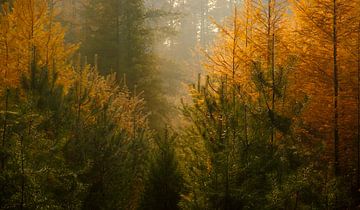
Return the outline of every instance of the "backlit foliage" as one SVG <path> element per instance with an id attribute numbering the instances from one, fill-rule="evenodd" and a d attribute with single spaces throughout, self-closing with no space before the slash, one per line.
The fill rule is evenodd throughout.
<path id="1" fill-rule="evenodd" d="M 57 6 L 54 1 L 40 0 L 17 0 L 8 4 L 4 4 L 0 20 L 0 55 L 1 75 L 0 92 L 1 140 L 0 209 L 19 208 L 66 209 L 97 208 L 96 206 L 109 209 L 137 209 L 144 187 L 144 177 L 147 167 L 147 157 L 151 149 L 152 132 L 149 127 L 142 93 L 133 93 L 127 88 L 125 83 L 120 83 L 115 74 L 104 76 L 100 75 L 97 68 L 80 62 L 81 56 L 75 61 L 73 55 L 78 45 L 64 43 L 65 30 L 57 20 Z"/>
<path id="2" fill-rule="evenodd" d="M 297 70 L 291 83 L 294 84 L 293 91 L 299 95 L 306 95 L 310 98 L 309 103 L 303 115 L 304 123 L 313 129 L 318 133 L 310 138 L 319 139 L 319 138 L 326 142 L 327 146 L 327 157 L 330 163 L 334 163 L 334 148 L 338 147 L 339 153 L 339 162 L 342 173 L 354 176 L 354 172 L 355 164 L 352 160 L 356 158 L 357 151 L 353 150 L 357 143 L 353 140 L 357 138 L 357 119 L 354 115 L 357 111 L 357 96 L 358 92 L 357 75 L 359 70 L 357 65 L 359 52 L 358 48 L 359 22 L 359 1 L 327 0 L 309 0 L 304 1 L 293 1 L 293 10 L 296 18 L 295 41 L 295 46 L 294 51 L 300 59 Z M 338 145 L 334 145 L 333 137 L 334 121 L 334 79 L 338 80 L 339 90 L 338 103 L 339 141 Z M 334 70 L 334 64 L 337 68 L 337 76 L 335 79 Z M 336 65 L 334 62 L 334 55 L 336 45 Z"/>
<path id="3" fill-rule="evenodd" d="M 29 69 L 34 51 L 37 53 L 37 65 L 40 67 L 46 67 L 52 72 L 57 72 L 59 75 L 59 82 L 65 84 L 69 75 L 71 75 L 70 67 L 67 64 L 67 60 L 77 47 L 71 44 L 65 44 L 64 39 L 65 31 L 59 22 L 55 21 L 57 11 L 54 3 L 47 0 L 18 0 L 13 2 L 11 6 L 8 4 L 1 5 L 2 12 L 0 18 L 0 45 L 1 79 L 1 83 L 9 87 L 15 87 L 18 85 L 21 75 L 30 73 Z"/>
<path id="4" fill-rule="evenodd" d="M 346 206 L 356 202 L 355 188 L 357 165 L 356 154 L 358 150 L 356 141 L 357 129 L 357 119 L 354 115 L 357 111 L 357 95 L 358 47 L 358 1 L 250 1 L 245 1 L 239 9 L 235 9 L 232 17 L 227 19 L 222 25 L 218 24 L 219 32 L 217 40 L 209 50 L 204 50 L 205 58 L 203 64 L 207 75 L 199 78 L 198 83 L 190 87 L 192 103 L 184 105 L 184 115 L 191 123 L 184 134 L 186 138 L 193 139 L 193 149 L 183 151 L 192 155 L 203 164 L 195 164 L 188 168 L 189 178 L 193 190 L 184 199 L 184 203 L 196 208 L 225 209 L 243 208 L 248 209 L 273 208 L 278 209 L 301 208 L 325 208 L 325 206 Z M 334 110 L 334 86 L 336 80 L 339 84 L 338 108 Z M 340 158 L 339 165 L 340 173 L 335 169 L 334 158 L 337 154 Z M 335 124 L 339 127 L 339 141 L 334 136 Z M 334 123 L 334 112 L 339 112 L 337 122 Z M 334 74 L 334 65 L 338 66 L 337 72 L 338 78 Z M 316 190 L 312 191 L 308 189 L 312 185 L 317 186 Z M 334 44 L 337 56 L 334 64 Z M 304 198 L 313 194 L 313 200 Z M 185 161 L 191 161 L 190 157 L 183 157 Z M 334 17 L 337 21 L 337 26 L 333 25 Z M 336 36 L 333 28 L 337 27 Z"/>
<path id="5" fill-rule="evenodd" d="M 141 209 L 156 210 L 197 209 L 222 210 L 247 209 L 358 209 L 360 201 L 360 0 L 95 0 L 0 0 L 0 209 Z M 189 77 L 196 74 L 198 79 L 185 90 Z M 203 49 L 189 53 L 197 46 Z"/>

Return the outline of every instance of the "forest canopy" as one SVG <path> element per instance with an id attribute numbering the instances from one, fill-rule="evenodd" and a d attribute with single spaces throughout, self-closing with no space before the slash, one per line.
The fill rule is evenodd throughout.
<path id="1" fill-rule="evenodd" d="M 242 209 L 360 209 L 360 0 L 100 0 L 0 0 L 0 209 L 137 209 L 156 210 L 201 209 L 235 210 Z"/>

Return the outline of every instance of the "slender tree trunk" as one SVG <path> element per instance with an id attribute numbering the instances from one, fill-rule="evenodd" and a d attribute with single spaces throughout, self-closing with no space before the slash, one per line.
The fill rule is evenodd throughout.
<path id="1" fill-rule="evenodd" d="M 10 89 L 6 88 L 5 105 L 4 121 L 3 125 L 2 140 L 2 147 L 3 151 L 5 151 L 6 145 L 7 127 L 7 122 L 8 108 L 9 94 L 9 90 Z M 6 167 L 5 165 L 6 161 L 4 155 L 1 159 L 1 169 L 2 173 L 4 171 Z M 5 193 L 5 187 L 2 183 L 2 193 Z"/>
<path id="2" fill-rule="evenodd" d="M 173 56 L 175 55 L 173 53 L 174 49 L 173 51 L 174 43 L 174 37 L 170 36 L 169 38 L 168 36 L 169 41 L 169 45 L 168 48 L 169 46 L 170 55 Z M 168 24 L 171 29 L 175 28 L 175 24 L 176 24 L 174 20 L 174 19 L 171 18 L 169 24 Z M 174 5 L 174 0 L 171 0 L 168 2 L 169 4 L 170 9 L 171 7 L 170 11 L 174 11 L 173 10 L 175 6 Z"/>
<path id="3" fill-rule="evenodd" d="M 298 207 L 299 193 L 299 191 L 297 191 L 296 194 L 295 203 L 294 210 L 296 210 Z"/>
<path id="4" fill-rule="evenodd" d="M 20 138 L 21 154 L 21 158 L 20 156 L 21 160 L 21 198 L 20 209 L 23 209 L 24 205 L 24 201 L 25 187 L 25 182 L 24 163 L 24 138 L 22 135 Z"/>
<path id="5" fill-rule="evenodd" d="M 223 123 L 228 121 L 226 114 L 220 114 L 219 119 L 219 123 L 218 134 L 220 142 L 224 142 L 221 140 L 224 140 L 225 148 L 224 147 L 226 157 L 225 168 L 225 201 L 223 206 L 225 210 L 229 210 L 229 205 L 230 199 L 229 201 L 230 195 L 230 185 L 229 180 L 230 182 L 229 165 L 229 139 L 227 135 L 223 135 L 223 131 L 227 128 L 227 125 Z M 222 90 L 221 91 L 221 106 L 223 110 L 225 107 L 224 103 L 226 103 L 225 101 L 227 100 L 225 96 L 227 93 L 226 94 L 226 89 L 228 85 L 227 81 L 227 77 L 225 74 L 225 79 L 221 79 L 223 80 L 221 86 Z"/>
<path id="6" fill-rule="evenodd" d="M 23 134 L 20 138 L 20 147 L 21 169 L 21 198 L 20 209 L 24 209 L 25 201 L 25 172 L 24 167 L 25 169 L 24 151 L 24 137 Z M 32 120 L 29 120 L 28 126 L 29 125 L 28 129 L 27 136 L 29 139 L 31 136 L 31 134 Z"/>
<path id="7" fill-rule="evenodd" d="M 10 91 L 7 85 L 8 68 L 9 56 L 9 45 L 7 37 L 6 37 L 4 42 L 6 51 L 5 63 L 5 72 L 4 76 L 5 86 L 5 107 L 4 120 L 2 138 L 2 149 L 5 150 L 6 144 L 7 126 L 8 109 L 9 95 Z M 2 157 L 1 160 L 1 169 L 4 170 L 5 168 L 5 157 Z"/>
<path id="8" fill-rule="evenodd" d="M 359 32 L 358 30 L 357 51 L 357 84 L 358 88 L 357 95 L 357 112 L 358 110 L 357 117 L 357 189 L 360 189 L 360 31 Z M 358 29 L 359 30 L 360 30 L 360 23 L 359 22 Z"/>
<path id="9" fill-rule="evenodd" d="M 274 17 L 273 16 L 275 4 L 275 0 L 268 0 L 268 15 L 267 32 L 268 50 L 267 61 L 268 69 L 270 69 L 271 73 L 271 112 L 272 112 L 270 116 L 271 118 L 271 145 L 274 141 L 274 137 L 275 133 L 274 127 L 275 101 L 275 52 L 274 54 L 275 48 L 275 35 L 273 21 Z"/>
<path id="10" fill-rule="evenodd" d="M 235 77 L 236 73 L 238 69 L 238 65 L 236 57 L 237 52 L 238 38 L 238 30 L 237 19 L 238 15 L 236 6 L 235 8 L 234 6 L 234 12 L 233 29 L 232 58 L 232 80 L 230 84 L 231 84 L 232 94 L 232 103 L 233 109 L 232 111 L 234 115 L 233 116 L 231 120 L 232 125 L 235 125 L 235 120 L 239 116 L 235 115 L 237 107 L 236 106 L 236 95 L 237 87 L 241 87 L 236 84 Z M 226 195 L 225 204 L 225 208 L 226 210 L 230 209 L 229 200 L 230 202 L 230 185 L 229 180 L 230 182 L 229 165 L 230 156 L 229 151 L 229 140 L 226 136 L 225 138 L 227 139 L 226 148 L 226 188 L 225 197 Z M 236 128 L 232 126 L 232 136 L 234 142 L 235 140 L 236 132 Z M 228 85 L 226 83 L 224 87 L 226 89 Z"/>
<path id="11" fill-rule="evenodd" d="M 271 29 L 272 29 L 271 24 L 272 13 L 271 12 L 271 6 L 272 0 L 268 0 L 268 9 L 267 26 L 267 46 L 268 50 L 267 55 L 267 68 L 270 69 L 271 63 L 270 65 L 271 59 Z"/>
<path id="12" fill-rule="evenodd" d="M 73 0 L 72 3 L 72 18 L 71 23 L 72 27 L 71 27 L 74 32 L 75 37 L 76 35 L 76 37 L 78 41 L 81 37 L 81 33 L 78 28 L 77 30 L 79 24 L 78 19 L 78 10 L 77 5 L 78 7 L 77 0 Z"/>
<path id="13" fill-rule="evenodd" d="M 251 34 L 250 26 L 251 8 L 251 0 L 246 0 L 245 4 L 246 8 L 246 18 L 245 37 L 245 46 L 246 50 L 248 50 L 249 44 L 249 37 Z M 244 131 L 246 147 L 246 151 L 247 151 L 248 143 L 248 123 L 247 112 L 247 108 L 246 99 L 244 99 Z M 246 155 L 246 162 L 248 161 L 247 154 Z M 250 51 L 251 53 L 251 50 Z"/>
<path id="14" fill-rule="evenodd" d="M 201 0 L 201 20 L 200 37 L 200 42 L 202 47 L 205 47 L 206 43 L 207 29 L 207 22 L 206 20 L 208 12 L 208 0 Z"/>
<path id="15" fill-rule="evenodd" d="M 76 120 L 76 132 L 75 130 L 76 139 L 78 140 L 80 139 L 81 129 L 81 120 L 82 102 L 82 80 L 83 74 L 81 64 L 81 56 L 79 53 L 77 68 L 79 72 L 79 79 L 77 87 L 77 103 Z"/>
<path id="16" fill-rule="evenodd" d="M 49 70 L 50 68 L 49 63 L 50 63 L 49 59 L 50 55 L 49 57 L 50 52 L 49 51 L 53 49 L 49 49 L 49 45 L 51 40 L 52 32 L 53 21 L 54 15 L 54 4 L 53 0 L 51 0 L 48 2 L 49 6 L 49 19 L 48 35 L 45 47 L 46 49 L 46 54 L 45 65 Z M 53 71 L 56 69 L 52 69 Z"/>
<path id="17" fill-rule="evenodd" d="M 9 94 L 9 90 L 10 89 L 6 88 L 5 102 L 5 106 L 4 121 L 3 125 L 2 140 L 2 149 L 5 150 L 6 144 L 7 127 L 7 123 L 8 109 Z M 2 157 L 1 162 L 1 169 L 4 170 L 5 168 L 5 157 Z"/>
<path id="18" fill-rule="evenodd" d="M 232 57 L 232 83 L 233 91 L 235 91 L 235 74 L 237 69 L 236 58 L 236 54 L 237 40 L 238 36 L 237 21 L 237 10 L 235 7 L 234 12 L 233 30 L 233 39 Z M 235 96 L 235 94 L 232 95 Z M 234 99 L 236 98 L 234 97 L 233 97 Z"/>
<path id="19" fill-rule="evenodd" d="M 202 47 L 205 47 L 203 46 L 204 30 L 204 22 L 205 24 L 204 15 L 204 0 L 199 0 L 201 1 L 200 4 L 200 9 L 201 17 L 200 15 L 201 20 L 199 21 L 201 21 L 200 36 L 200 42 Z"/>
<path id="20" fill-rule="evenodd" d="M 338 66 L 337 55 L 338 51 L 337 47 L 338 43 L 337 36 L 337 0 L 333 0 L 333 85 L 334 91 L 333 95 L 334 105 L 333 109 L 334 119 L 333 123 L 334 131 L 333 129 L 334 139 L 334 172 L 336 176 L 340 175 L 339 153 L 339 138 L 338 117 L 338 95 L 339 91 L 338 72 Z"/>
<path id="21" fill-rule="evenodd" d="M 120 4 L 118 0 L 116 6 L 117 15 L 116 13 L 116 39 L 117 47 L 116 45 L 117 50 L 116 61 L 116 72 L 120 72 L 120 57 L 121 53 L 120 51 L 121 47 L 119 46 L 121 45 L 120 38 L 120 16 L 119 12 L 120 8 Z M 120 73 L 118 76 L 122 77 L 121 76 Z"/>

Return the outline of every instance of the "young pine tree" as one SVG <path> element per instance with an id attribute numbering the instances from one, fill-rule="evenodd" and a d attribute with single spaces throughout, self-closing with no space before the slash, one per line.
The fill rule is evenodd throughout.
<path id="1" fill-rule="evenodd" d="M 179 204 L 184 187 L 184 182 L 177 160 L 174 147 L 177 136 L 171 132 L 170 128 L 165 128 L 163 136 L 158 135 L 157 142 L 158 147 L 154 155 L 154 158 L 151 164 L 147 181 L 143 197 L 141 209 L 148 210 L 157 210 L 180 209 Z"/>

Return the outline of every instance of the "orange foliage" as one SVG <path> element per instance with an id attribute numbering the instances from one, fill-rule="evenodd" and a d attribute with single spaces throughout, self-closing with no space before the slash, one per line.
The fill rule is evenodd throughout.
<path id="1" fill-rule="evenodd" d="M 34 57 L 34 51 L 36 55 L 37 65 L 40 67 L 47 67 L 52 72 L 59 70 L 59 81 L 64 84 L 67 84 L 67 79 L 71 73 L 70 69 L 66 62 L 69 57 L 77 47 L 76 45 L 69 45 L 64 43 L 64 37 L 65 31 L 60 24 L 54 21 L 56 10 L 53 5 L 50 5 L 47 0 L 15 0 L 11 9 L 5 4 L 2 9 L 4 11 L 0 15 L 0 66 L 2 67 L 0 71 L 0 82 L 3 87 L 16 87 L 19 83 L 19 79 L 22 74 L 29 74 L 30 65 Z"/>
<path id="2" fill-rule="evenodd" d="M 325 141 L 328 145 L 328 154 L 332 161 L 333 151 L 333 119 L 334 121 L 333 95 L 334 89 L 333 84 L 334 80 L 333 69 L 333 36 L 334 0 L 306 0 L 304 1 L 294 1 L 293 5 L 293 9 L 296 19 L 296 52 L 300 60 L 296 73 L 292 79 L 293 87 L 293 91 L 299 95 L 306 95 L 311 98 L 303 115 L 303 121 L 315 131 L 313 136 Z M 336 0 L 337 18 L 337 36 L 339 83 L 339 108 L 340 162 L 343 170 L 350 170 L 349 166 L 351 163 L 355 152 L 354 148 L 357 128 L 357 107 L 356 102 L 357 90 L 356 77 L 357 73 L 356 56 L 359 52 L 356 51 L 356 39 L 358 32 L 360 1 Z"/>

